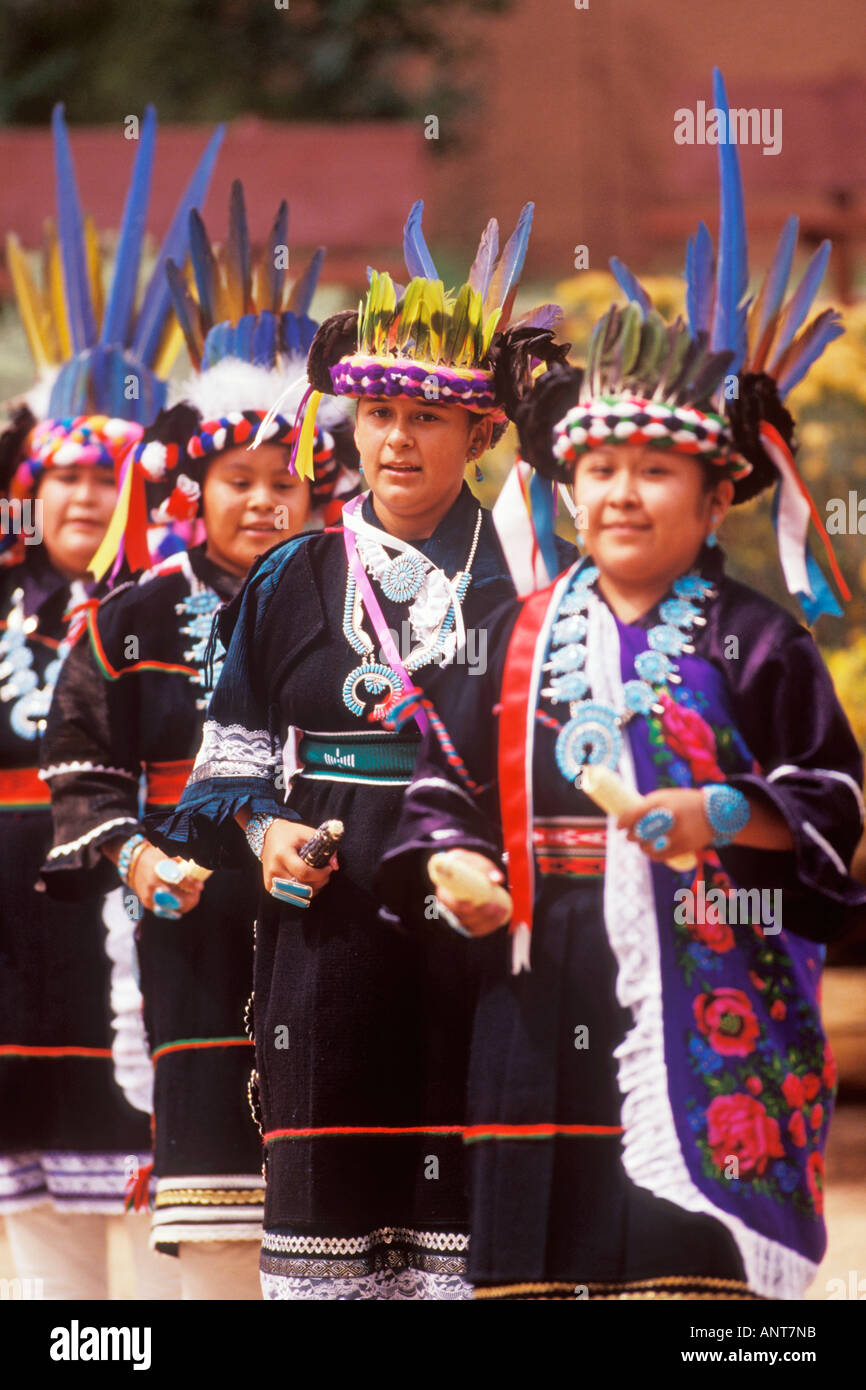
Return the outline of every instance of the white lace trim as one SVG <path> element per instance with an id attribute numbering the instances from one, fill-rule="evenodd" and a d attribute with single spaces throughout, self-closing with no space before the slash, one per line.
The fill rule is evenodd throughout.
<path id="1" fill-rule="evenodd" d="M 465 1301 L 473 1297 L 472 1285 L 458 1275 L 442 1275 L 411 1269 L 397 1271 L 385 1270 L 358 1277 L 324 1278 L 311 1278 L 278 1275 L 261 1272 L 262 1297 L 269 1301 L 334 1301 L 357 1300 L 390 1301 Z"/>
<path id="2" fill-rule="evenodd" d="M 129 890 L 119 887 L 106 895 L 103 908 L 103 921 L 106 928 L 106 954 L 111 962 L 110 991 L 111 1025 L 115 1035 L 112 1044 L 115 1079 L 129 1102 L 134 1108 L 150 1115 L 153 1108 L 153 1070 L 146 1039 L 143 1018 L 143 1001 L 138 981 L 137 962 L 134 940 L 135 926 L 124 906 L 124 898 Z"/>
<path id="3" fill-rule="evenodd" d="M 190 784 L 207 779 L 225 777 L 243 777 L 262 778 L 274 784 L 277 770 L 282 764 L 282 752 L 266 729 L 250 730 L 239 724 L 223 725 L 214 720 L 207 720 L 203 727 L 201 744 L 189 780 Z"/>
<path id="4" fill-rule="evenodd" d="M 66 854 L 74 852 L 90 842 L 97 836 L 114 827 L 129 824 L 138 824 L 134 818 L 125 816 L 111 819 L 90 830 L 77 839 L 60 845 L 54 846 L 47 855 L 49 859 L 60 857 Z"/>
<path id="5" fill-rule="evenodd" d="M 265 1232 L 262 1244 L 263 1252 L 320 1256 L 357 1255 L 384 1244 L 407 1244 L 415 1247 L 442 1252 L 467 1252 L 469 1243 L 468 1234 L 434 1231 L 418 1231 L 410 1228 L 384 1227 L 360 1236 L 342 1238 L 290 1236 L 272 1232 Z"/>
<path id="6" fill-rule="evenodd" d="M 0 1155 L 0 1210 L 13 1211 L 27 1209 L 50 1200 L 60 1209 L 83 1211 L 123 1211 L 129 1171 L 141 1169 L 151 1162 L 151 1154 L 107 1152 L 84 1153 L 65 1151 L 31 1151 Z"/>
<path id="7" fill-rule="evenodd" d="M 90 761 L 75 761 L 52 764 L 38 772 L 39 780 L 47 781 L 54 777 L 71 773 L 92 772 L 117 776 L 135 782 L 139 781 L 139 774 L 133 773 L 126 769 L 107 766 L 96 764 Z"/>
<path id="8" fill-rule="evenodd" d="M 618 1061 L 618 1085 L 622 1094 L 623 1164 L 630 1178 L 638 1185 L 688 1211 L 710 1214 L 730 1231 L 740 1251 L 750 1289 L 772 1299 L 801 1299 L 818 1267 L 789 1248 L 750 1229 L 740 1218 L 717 1207 L 693 1184 L 681 1150 L 670 1102 L 664 1052 L 659 934 L 649 860 L 609 816 L 604 895 L 605 926 L 618 966 L 616 990 L 618 1002 L 633 1013 L 634 1024 L 614 1054 Z M 591 595 L 599 628 L 588 642 L 587 672 L 595 698 L 614 708 L 622 708 L 619 638 L 615 622 L 607 607 Z M 626 737 L 618 772 L 633 789 L 636 782 L 630 746 Z"/>

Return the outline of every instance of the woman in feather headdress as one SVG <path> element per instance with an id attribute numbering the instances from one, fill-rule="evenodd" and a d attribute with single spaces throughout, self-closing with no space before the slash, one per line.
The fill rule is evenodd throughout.
<path id="1" fill-rule="evenodd" d="M 293 285 L 287 279 L 287 203 L 281 205 L 258 264 L 252 264 L 242 185 L 231 188 L 228 240 L 219 252 L 212 248 L 198 210 L 190 212 L 190 243 L 197 302 L 173 260 L 167 267 L 172 297 L 196 370 L 135 446 L 135 465 L 148 508 L 118 510 L 119 529 L 94 562 L 97 569 L 114 564 L 119 540 L 128 549 L 145 523 L 197 528 L 201 542 L 165 558 L 87 613 L 88 638 L 77 645 L 60 680 L 43 752 L 51 780 L 55 838 L 45 866 L 46 885 L 57 895 L 78 898 L 120 874 L 138 916 L 137 946 L 146 1032 L 153 1063 L 155 1209 L 152 1238 L 157 1250 L 179 1253 L 183 1298 L 257 1299 L 263 1195 L 261 1143 L 246 1100 L 252 1048 L 244 1016 L 251 990 L 256 881 L 252 863 L 204 876 L 149 843 L 138 803 L 142 770 L 148 810 L 175 807 L 200 743 L 207 699 L 225 653 L 211 638 L 213 616 L 236 595 L 253 561 L 282 540 L 325 523 L 329 508 L 358 486 L 345 407 L 337 402 L 313 440 L 312 480 L 289 473 L 294 413 L 268 415 L 268 407 L 287 387 L 300 397 L 309 346 L 318 327 L 308 315 L 323 256 L 321 249 Z M 259 430 L 265 441 L 255 452 L 248 447 Z"/>
<path id="2" fill-rule="evenodd" d="M 492 371 L 529 239 L 531 204 L 499 258 L 497 223 L 489 223 L 467 285 L 446 295 L 421 235 L 419 203 L 406 224 L 404 248 L 410 279 L 405 289 L 375 272 L 360 310 L 328 319 L 314 339 L 309 356 L 309 392 L 295 462 L 299 475 L 309 476 L 309 435 L 322 394 L 357 400 L 355 436 L 369 493 L 343 507 L 342 525 L 288 542 L 261 561 L 219 626 L 228 650 L 194 769 L 175 816 L 165 819 L 162 838 L 205 863 L 262 861 L 253 1000 L 257 1082 L 267 1166 L 262 1278 L 265 1295 L 272 1299 L 462 1298 L 467 1237 L 460 1136 L 473 983 L 448 941 L 429 952 L 381 920 L 371 877 L 397 818 L 426 717 L 412 713 L 419 688 L 513 588 L 493 524 L 463 480 L 467 462 L 476 463 L 505 420 Z M 312 867 L 298 853 L 325 820 L 343 822 L 339 847 L 324 867 Z M 541 356 L 553 350 L 549 331 L 524 324 L 513 332 Z"/>
<path id="3" fill-rule="evenodd" d="M 606 313 L 593 332 L 585 370 L 554 365 L 514 407 L 525 460 L 569 496 L 588 555 L 545 590 L 489 619 L 487 674 L 466 689 L 445 672 L 431 691 L 442 737 L 427 734 L 395 844 L 382 869 L 383 892 L 407 920 L 432 918 L 482 940 L 470 949 L 483 977 L 472 1045 L 467 1141 L 472 1155 L 471 1275 L 480 1298 L 801 1298 L 824 1253 L 823 1154 L 835 1090 L 835 1068 L 821 1025 L 818 995 L 824 947 L 866 902 L 847 870 L 862 823 L 862 759 L 813 640 L 788 613 L 726 575 L 715 532 L 728 509 L 775 482 L 782 563 L 812 622 L 822 608 L 839 611 L 805 543 L 809 501 L 793 460 L 792 421 L 780 399 L 840 327 L 832 310 L 803 327 L 827 252 L 817 252 L 796 293 L 784 302 L 797 226 L 790 223 L 756 304 L 745 309 L 745 244 L 736 151 L 721 147 L 722 207 L 718 272 L 705 228 L 688 250 L 689 324 L 666 325 L 629 272 L 614 267 L 632 303 Z M 511 905 L 498 891 L 506 859 Z M 727 105 L 718 73 L 715 106 Z"/>
<path id="4" fill-rule="evenodd" d="M 191 180 L 140 304 L 134 312 L 156 130 L 153 110 L 144 119 L 106 303 L 102 305 L 102 271 L 94 230 L 82 217 L 62 107 L 54 112 L 58 220 L 46 235 L 43 286 L 39 286 L 15 237 L 9 237 L 9 263 L 23 320 L 41 378 L 0 438 L 0 481 L 10 527 L 0 541 L 0 763 L 0 956 L 0 1201 L 19 1278 L 36 1280 L 47 1298 L 108 1298 L 106 1220 L 122 1220 L 134 1246 L 138 1297 L 176 1297 L 175 1271 L 148 1250 L 148 1221 L 138 1213 L 124 1215 L 130 1183 L 150 1162 L 149 1107 L 139 1105 L 140 1086 L 150 1071 L 138 1019 L 141 999 L 134 981 L 132 923 L 120 901 L 120 891 L 70 906 L 52 903 L 37 880 L 51 837 L 48 781 L 38 774 L 37 748 L 61 668 L 80 629 L 94 586 L 88 565 L 108 529 L 120 482 L 129 476 L 130 452 L 165 399 L 165 376 L 171 363 L 172 322 L 163 266 L 166 256 L 186 258 L 186 218 L 191 202 L 204 196 L 221 136 L 215 135 Z"/>

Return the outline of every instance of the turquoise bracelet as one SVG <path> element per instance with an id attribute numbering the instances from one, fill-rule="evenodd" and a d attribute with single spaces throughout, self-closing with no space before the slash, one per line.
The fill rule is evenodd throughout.
<path id="1" fill-rule="evenodd" d="M 119 853 L 116 867 L 121 880 L 129 886 L 128 874 L 132 857 L 137 847 L 145 841 L 145 835 L 137 832 L 132 835 L 124 842 Z"/>

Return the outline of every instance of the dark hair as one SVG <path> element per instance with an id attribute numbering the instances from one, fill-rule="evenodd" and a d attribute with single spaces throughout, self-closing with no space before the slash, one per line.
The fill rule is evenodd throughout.
<path id="1" fill-rule="evenodd" d="M 29 407 L 22 403 L 13 408 L 9 423 L 0 435 L 0 492 L 7 493 L 14 474 L 23 456 L 25 442 L 37 422 Z"/>

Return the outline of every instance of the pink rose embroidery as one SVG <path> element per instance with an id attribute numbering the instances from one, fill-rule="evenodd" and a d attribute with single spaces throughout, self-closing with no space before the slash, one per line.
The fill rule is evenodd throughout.
<path id="1" fill-rule="evenodd" d="M 793 1110 L 802 1108 L 806 1100 L 803 1084 L 800 1078 L 793 1073 L 789 1073 L 782 1084 L 782 1092 L 788 1106 Z"/>
<path id="2" fill-rule="evenodd" d="M 760 1034 L 759 1024 L 747 996 L 740 990 L 725 988 L 698 996 L 694 1001 L 693 1008 L 697 1024 L 700 1030 L 709 1040 L 711 1047 L 721 1055 L 730 1056 L 747 1056 L 753 1051 Z"/>
<path id="3" fill-rule="evenodd" d="M 754 1173 L 763 1174 L 770 1159 L 784 1156 L 778 1123 L 768 1115 L 763 1104 L 751 1095 L 736 1093 L 716 1097 L 707 1109 L 707 1137 L 715 1162 L 722 1170 L 732 1156 L 738 1158 L 740 1174 Z"/>
<path id="4" fill-rule="evenodd" d="M 698 712 L 676 703 L 664 693 L 660 699 L 663 709 L 661 724 L 665 741 L 672 751 L 688 763 L 695 784 L 725 781 L 725 775 L 718 766 L 715 735 L 710 727 Z"/>
<path id="5" fill-rule="evenodd" d="M 823 1211 L 823 1189 L 824 1167 L 823 1159 L 820 1152 L 814 1150 L 807 1159 L 806 1172 L 807 1182 L 811 1199 L 815 1208 L 816 1213 L 820 1215 Z"/>

